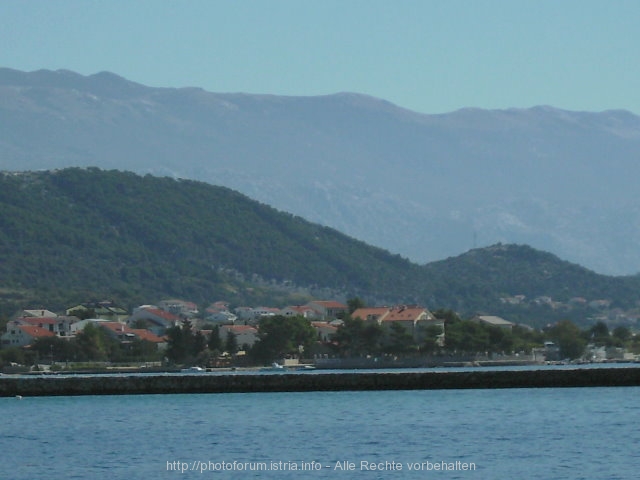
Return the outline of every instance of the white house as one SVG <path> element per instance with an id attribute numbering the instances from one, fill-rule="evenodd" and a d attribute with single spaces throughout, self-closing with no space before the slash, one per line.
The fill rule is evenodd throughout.
<path id="1" fill-rule="evenodd" d="M 163 310 L 157 307 L 150 305 L 145 305 L 135 309 L 133 313 L 129 318 L 127 322 L 129 326 L 136 326 L 137 321 L 143 321 L 151 324 L 147 328 L 157 335 L 162 336 L 166 330 L 179 324 L 181 320 L 179 316 Z"/>
<path id="2" fill-rule="evenodd" d="M 287 306 L 280 311 L 280 315 L 287 317 L 293 317 L 300 316 L 304 318 L 315 318 L 316 313 L 311 307 L 307 306 Z"/>
<path id="3" fill-rule="evenodd" d="M 54 317 L 22 317 L 17 319 L 21 324 L 35 326 L 48 330 L 58 336 L 64 337 L 65 336 L 72 336 L 72 325 L 80 320 L 74 316 L 56 316 Z"/>
<path id="4" fill-rule="evenodd" d="M 35 340 L 40 338 L 55 337 L 55 334 L 47 329 L 31 325 L 24 325 L 16 321 L 12 321 L 7 324 L 5 333 L 0 337 L 0 341 L 3 347 L 9 347 L 11 346 L 20 347 L 32 344 Z"/>
<path id="5" fill-rule="evenodd" d="M 221 339 L 224 343 L 230 331 L 236 338 L 237 344 L 241 349 L 245 344 L 250 348 L 255 344 L 258 339 L 258 332 L 255 327 L 247 325 L 224 325 L 220 327 L 219 333 Z"/>
<path id="6" fill-rule="evenodd" d="M 313 301 L 305 305 L 315 311 L 315 318 L 321 320 L 325 320 L 339 318 L 343 316 L 348 310 L 348 306 L 336 301 Z"/>
<path id="7" fill-rule="evenodd" d="M 332 336 L 338 331 L 338 327 L 327 322 L 315 321 L 317 322 L 311 322 L 311 324 L 316 331 L 318 336 L 318 340 L 322 342 L 329 342 L 332 340 Z"/>
<path id="8" fill-rule="evenodd" d="M 254 317 L 255 319 L 259 319 L 262 317 L 266 317 L 275 316 L 279 314 L 280 314 L 280 310 L 276 308 L 268 307 L 257 307 L 253 309 L 254 313 Z"/>
<path id="9" fill-rule="evenodd" d="M 193 302 L 176 299 L 169 299 L 167 300 L 163 300 L 158 303 L 159 308 L 175 315 L 181 315 L 188 318 L 192 318 L 196 316 L 199 312 L 197 305 Z"/>
<path id="10" fill-rule="evenodd" d="M 400 325 L 405 328 L 406 332 L 410 334 L 416 342 L 420 342 L 425 339 L 426 329 L 431 326 L 438 327 L 442 333 L 438 335 L 438 343 L 444 345 L 444 320 L 435 318 L 427 308 L 416 305 L 400 305 L 391 307 L 373 307 L 357 309 L 352 314 L 352 318 L 359 318 L 365 322 L 376 323 L 385 329 L 386 334 L 388 334 L 392 325 Z"/>
<path id="11" fill-rule="evenodd" d="M 231 325 L 235 323 L 238 317 L 234 314 L 228 310 L 210 311 L 207 308 L 207 315 L 205 318 L 205 322 L 221 325 Z"/>

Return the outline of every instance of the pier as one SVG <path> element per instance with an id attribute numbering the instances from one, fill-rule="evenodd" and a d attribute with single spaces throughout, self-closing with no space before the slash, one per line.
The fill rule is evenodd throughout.
<path id="1" fill-rule="evenodd" d="M 0 375 L 0 396 L 22 396 L 101 395 L 200 393 L 283 392 L 287 391 L 298 392 L 322 391 L 462 389 L 593 387 L 640 386 L 640 367 L 604 367 L 600 368 L 563 368 L 559 369 L 447 371 L 443 370 L 387 372 L 364 371 L 360 372 L 292 372 L 268 374 L 254 374 L 229 372 L 224 374 L 155 374 L 139 375 L 133 374 L 80 376 L 76 375 L 46 375 L 40 376 Z"/>

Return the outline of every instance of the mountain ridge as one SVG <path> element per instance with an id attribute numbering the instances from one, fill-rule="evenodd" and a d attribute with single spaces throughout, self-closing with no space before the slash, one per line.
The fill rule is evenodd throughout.
<path id="1" fill-rule="evenodd" d="M 59 86 L 28 87 L 28 72 L 7 79 L 6 69 L 0 69 L 0 170 L 65 168 L 71 166 L 95 166 L 199 180 L 230 187 L 263 202 L 423 263 L 458 254 L 478 244 L 525 243 L 608 274 L 632 274 L 640 271 L 640 254 L 635 246 L 640 238 L 640 203 L 632 194 L 639 171 L 640 117 L 626 111 L 574 112 L 547 107 L 499 110 L 466 109 L 435 115 L 413 112 L 383 100 L 348 92 L 307 98 L 234 93 L 216 94 L 195 87 L 163 88 L 142 86 L 112 74 L 79 75 L 84 91 L 74 90 L 66 80 L 72 74 L 49 72 Z M 396 230 L 413 233 L 398 236 Z"/>

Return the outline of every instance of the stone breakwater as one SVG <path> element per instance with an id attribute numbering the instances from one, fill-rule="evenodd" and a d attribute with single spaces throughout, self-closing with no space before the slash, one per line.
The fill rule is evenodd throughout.
<path id="1" fill-rule="evenodd" d="M 633 386 L 640 386 L 640 368 L 630 367 L 626 368 L 593 368 L 522 370 L 476 371 L 452 372 L 448 371 L 406 372 L 317 373 L 229 374 L 142 375 L 48 376 L 0 376 L 0 396 L 112 395 L 137 394 L 265 392 L 299 391 L 380 390 L 525 388 L 562 387 Z"/>

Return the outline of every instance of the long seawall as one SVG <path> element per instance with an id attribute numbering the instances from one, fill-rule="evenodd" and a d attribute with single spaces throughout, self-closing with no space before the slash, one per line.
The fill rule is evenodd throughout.
<path id="1" fill-rule="evenodd" d="M 114 395 L 135 394 L 275 392 L 295 391 L 386 390 L 465 389 L 575 387 L 624 386 L 640 386 L 640 368 L 628 367 L 624 368 L 581 368 L 525 370 L 503 370 L 403 372 L 320 373 L 230 374 L 141 375 L 49 376 L 14 376 L 8 375 L 0 377 L 0 396 Z"/>

